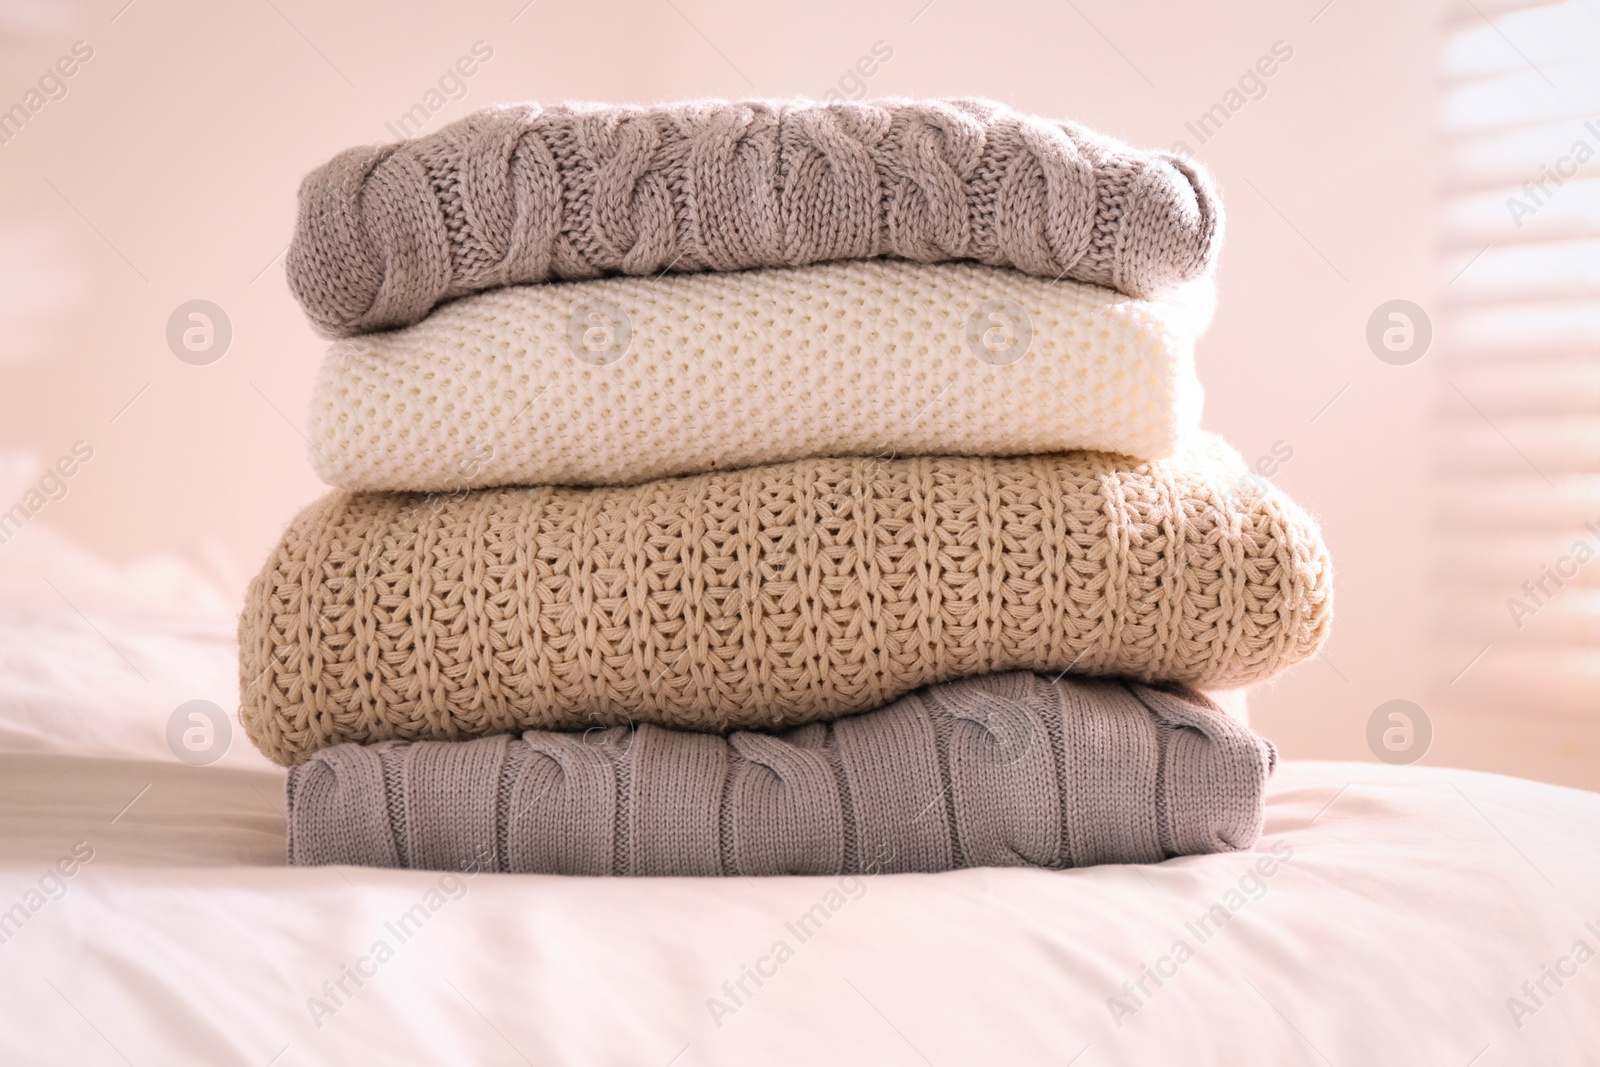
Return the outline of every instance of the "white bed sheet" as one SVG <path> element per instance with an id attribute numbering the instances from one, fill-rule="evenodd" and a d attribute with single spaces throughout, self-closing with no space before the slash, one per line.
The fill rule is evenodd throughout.
<path id="1" fill-rule="evenodd" d="M 171 601 L 157 618 L 146 586 L 120 607 L 59 575 L 46 589 L 29 567 L 28 598 L 0 595 L 0 1063 L 275 1065 L 397 1063 L 702 1065 L 727 1063 L 1036 1064 L 1512 1065 L 1600 1063 L 1600 960 L 1572 953 L 1576 941 L 1600 952 L 1600 795 L 1496 776 L 1440 769 L 1283 762 L 1271 786 L 1266 833 L 1255 852 L 1072 871 L 990 870 L 853 879 L 610 880 L 283 867 L 282 775 L 238 737 L 215 766 L 186 767 L 167 750 L 164 729 L 171 708 L 197 697 L 235 707 L 230 619 Z M 1204 938 L 1189 926 L 1218 904 L 1227 918 Z M 389 925 L 422 904 L 405 941 Z M 1545 967 L 1571 971 L 1558 987 Z M 370 971 L 358 988 L 346 968 Z M 1170 972 L 1157 987 L 1145 967 Z"/>
<path id="2" fill-rule="evenodd" d="M 1102 1064 L 1585 1064 L 1600 1060 L 1600 962 L 1570 960 L 1575 941 L 1600 948 L 1600 796 L 1496 776 L 1434 769 L 1286 762 L 1273 783 L 1266 834 L 1255 852 L 1072 871 L 986 870 L 845 880 L 823 878 L 611 880 L 283 867 L 279 773 L 33 754 L 0 758 L 0 908 L 23 901 L 51 866 L 87 841 L 94 853 L 0 944 L 0 1063 L 167 1064 L 533 1063 L 687 1065 L 759 1062 Z M 1523 987 L 1566 956 L 1573 975 L 1535 1006 Z M 1203 942 L 1188 925 L 1217 904 L 1238 906 Z M 358 965 L 370 975 L 335 998 L 324 988 Z M 425 910 L 402 941 L 391 924 L 420 902 Z M 758 966 L 770 976 L 732 993 L 725 987 Z M 1278 850 L 1270 876 L 1249 878 L 1253 865 Z M 796 920 L 820 903 L 824 913 L 801 930 Z M 1122 985 L 1143 977 L 1147 994 L 1133 998 Z M 1143 967 L 1173 972 L 1158 988 Z M 1194 952 L 1181 963 L 1170 951 L 1181 940 Z M 1536 1009 L 1513 1019 L 1512 996 Z"/>

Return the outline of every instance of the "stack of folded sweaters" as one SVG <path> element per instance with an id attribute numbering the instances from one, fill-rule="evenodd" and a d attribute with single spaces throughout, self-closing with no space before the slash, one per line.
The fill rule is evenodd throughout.
<path id="1" fill-rule="evenodd" d="M 1316 653 L 1330 626 L 1332 573 L 1315 523 L 1203 432 L 1192 346 L 1211 316 L 1222 211 L 1208 178 L 1194 163 L 974 99 L 833 104 L 699 101 L 671 106 L 494 107 L 404 144 L 350 149 L 307 177 L 288 265 L 291 287 L 318 329 L 336 338 L 316 386 L 309 431 L 313 463 L 337 490 L 300 514 L 251 588 L 240 625 L 242 722 L 260 750 L 287 766 L 291 862 L 606 875 L 813 874 L 1144 861 L 1253 845 L 1275 750 L 1201 691 L 1246 687 Z"/>

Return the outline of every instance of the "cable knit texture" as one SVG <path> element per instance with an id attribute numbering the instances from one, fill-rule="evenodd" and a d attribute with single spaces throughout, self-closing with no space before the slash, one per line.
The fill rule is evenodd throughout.
<path id="1" fill-rule="evenodd" d="M 800 459 L 858 455 L 1015 455 L 1089 448 L 1146 458 L 1162 458 L 1198 427 L 1203 396 L 1194 371 L 1193 343 L 1211 319 L 1215 290 L 1208 277 L 1159 300 L 1139 301 L 1095 285 L 1040 279 L 993 267 L 872 261 L 651 279 L 619 279 L 503 288 L 454 301 L 408 329 L 338 342 L 330 351 L 317 381 L 307 430 L 313 466 L 329 484 L 355 490 L 441 491 L 515 484 L 629 484 L 658 477 Z"/>
<path id="2" fill-rule="evenodd" d="M 329 864 L 578 875 L 699 876 L 825 875 L 945 870 L 980 866 L 1077 867 L 1100 863 L 1131 863 L 1250 848 L 1259 837 L 1275 749 L 1197 693 L 1109 681 L 1077 682 L 1015 672 L 921 690 L 876 711 L 779 735 L 741 732 L 723 738 L 641 725 L 580 734 L 534 731 L 461 742 L 393 742 L 332 746 L 290 772 L 287 787 L 289 861 L 298 865 Z"/>
<path id="3" fill-rule="evenodd" d="M 515 730 L 645 722 L 701 730 L 786 727 L 877 708 L 922 685 L 1006 670 L 1074 671 L 1224 688 L 1255 683 L 1315 653 L 1331 618 L 1331 569 L 1316 525 L 1276 489 L 1253 490 L 1238 456 L 1209 435 L 1172 460 L 1149 463 L 1089 452 L 1011 459 L 817 459 L 608 489 L 496 489 L 457 494 L 332 494 L 304 510 L 251 586 L 240 622 L 242 723 L 261 751 L 287 765 L 341 741 L 452 739 Z"/>
<path id="4" fill-rule="evenodd" d="M 836 103 L 702 100 L 653 106 L 519 104 L 484 109 L 428 135 L 391 145 L 352 147 L 306 177 L 301 187 L 297 229 L 286 260 L 289 285 L 315 325 L 330 336 L 346 336 L 415 323 L 444 299 L 492 287 L 614 274 L 720 271 L 888 256 L 923 262 L 969 259 L 1039 275 L 1101 284 L 1142 297 L 1205 274 L 1218 254 L 1222 231 L 1221 206 L 1206 171 L 1178 155 L 1140 151 L 1077 125 L 1019 114 L 998 103 L 978 99 L 886 100 Z"/>

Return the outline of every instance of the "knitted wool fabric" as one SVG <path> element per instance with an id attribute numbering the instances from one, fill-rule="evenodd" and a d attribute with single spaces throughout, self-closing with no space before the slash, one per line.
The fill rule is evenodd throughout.
<path id="1" fill-rule="evenodd" d="M 1016 672 L 924 689 L 876 711 L 783 734 L 735 733 L 726 737 L 643 726 L 582 733 L 533 732 L 467 741 L 335 745 L 290 772 L 286 789 L 289 862 L 578 875 L 693 876 L 928 872 L 978 866 L 1076 867 L 1099 863 L 1155 862 L 1170 856 L 1248 849 L 1259 838 L 1275 748 L 1197 694 L 1108 681 L 1070 682 Z"/>
<path id="2" fill-rule="evenodd" d="M 1181 288 L 1163 300 L 1139 301 L 1098 286 L 1040 279 L 996 267 L 867 261 L 797 268 L 503 288 L 456 300 L 410 328 L 336 343 L 321 367 L 307 430 L 313 466 L 332 485 L 355 490 L 445 491 L 511 484 L 629 484 L 657 477 L 809 458 L 857 455 L 1008 455 L 1090 449 L 1154 459 L 1171 454 L 1180 436 L 1198 430 L 1202 393 L 1193 366 L 1193 343 L 1211 319 L 1215 290 L 1209 278 Z"/>
<path id="3" fill-rule="evenodd" d="M 708 731 L 798 725 L 879 707 L 922 685 L 1011 669 L 1127 676 L 1221 689 L 1255 683 L 1315 653 L 1331 618 L 1331 569 L 1316 525 L 1276 489 L 1254 490 L 1239 456 L 1208 436 L 1193 450 L 1153 464 L 1089 452 L 1011 459 L 812 460 L 607 489 L 500 489 L 441 495 L 332 493 L 300 513 L 251 587 L 240 621 L 242 724 L 261 751 L 287 765 L 338 741 L 449 739 L 523 729 L 647 722 Z"/>
<path id="4" fill-rule="evenodd" d="M 1220 248 L 1221 205 L 1205 171 L 1184 157 L 1138 150 L 1073 124 L 1022 115 L 989 100 L 958 99 L 835 103 L 703 100 L 655 106 L 513 104 L 479 111 L 426 136 L 388 146 L 351 148 L 306 177 L 301 187 L 297 229 L 286 260 L 289 285 L 316 327 L 329 335 L 346 336 L 415 323 L 442 299 L 503 285 L 625 274 L 741 269 L 889 256 L 924 262 L 966 259 L 1148 295 L 1207 273 Z"/>

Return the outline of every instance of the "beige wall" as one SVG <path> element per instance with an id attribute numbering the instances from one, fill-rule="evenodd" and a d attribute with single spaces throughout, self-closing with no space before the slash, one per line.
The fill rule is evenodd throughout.
<path id="1" fill-rule="evenodd" d="M 85 439 L 95 456 L 35 521 L 113 559 L 177 550 L 239 589 L 291 513 L 319 493 L 298 432 L 321 347 L 285 290 L 282 264 L 299 176 L 345 145 L 374 140 L 478 40 L 494 53 L 429 128 L 491 101 L 530 98 L 662 99 L 692 95 L 817 95 L 852 84 L 846 74 L 881 41 L 894 54 L 859 86 L 871 95 L 986 94 L 1043 113 L 1076 118 L 1145 146 L 1186 145 L 1219 174 L 1230 213 L 1219 320 L 1200 348 L 1209 422 L 1251 458 L 1293 448 L 1276 479 L 1321 518 L 1339 565 L 1337 628 L 1323 661 L 1306 664 L 1257 697 L 1256 720 L 1292 757 L 1367 758 L 1364 724 L 1377 704 L 1397 696 L 1423 701 L 1440 683 L 1425 655 L 1429 380 L 1426 362 L 1403 369 L 1378 362 L 1364 344 L 1365 319 L 1378 303 L 1401 296 L 1427 305 L 1436 286 L 1433 231 L 1436 4 L 1349 0 L 1252 0 L 1224 5 L 946 0 L 773 5 L 716 0 L 551 0 L 435 5 L 229 4 L 110 0 L 87 7 L 0 5 L 4 60 L 0 107 L 16 99 L 80 39 L 94 55 L 12 141 L 0 147 L 0 427 L 0 485 L 26 485 L 17 452 L 48 462 Z M 193 297 L 224 307 L 235 334 L 226 356 L 209 367 L 180 363 L 164 340 L 168 314 Z M 1293 54 L 1206 144 L 1184 127 L 1218 102 L 1275 43 Z M 1495 725 L 1456 729 L 1441 708 L 1434 761 L 1506 766 Z M 1576 774 L 1541 747 L 1516 769 L 1560 778 Z"/>

